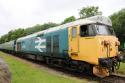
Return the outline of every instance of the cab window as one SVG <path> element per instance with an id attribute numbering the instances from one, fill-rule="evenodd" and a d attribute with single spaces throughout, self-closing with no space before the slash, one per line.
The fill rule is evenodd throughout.
<path id="1" fill-rule="evenodd" d="M 77 34 L 77 29 L 78 28 L 74 27 L 72 29 L 72 38 L 75 38 Z"/>
<path id="2" fill-rule="evenodd" d="M 83 37 L 88 36 L 88 26 L 86 25 L 82 25 L 80 28 L 80 36 Z"/>
<path id="3" fill-rule="evenodd" d="M 113 28 L 110 26 L 109 26 L 98 24 L 95 25 L 96 34 L 99 35 L 114 35 L 115 34 Z"/>
<path id="4" fill-rule="evenodd" d="M 93 28 L 93 26 L 91 25 L 83 25 L 81 26 L 80 27 L 80 36 L 83 37 L 94 36 L 95 34 Z"/>

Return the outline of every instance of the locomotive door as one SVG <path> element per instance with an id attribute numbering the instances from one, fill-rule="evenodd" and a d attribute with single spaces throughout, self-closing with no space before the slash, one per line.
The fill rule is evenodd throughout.
<path id="1" fill-rule="evenodd" d="M 70 30 L 68 30 L 69 32 L 69 50 L 71 54 L 77 54 L 79 51 L 79 26 L 75 26 L 67 28 Z"/>
<path id="2" fill-rule="evenodd" d="M 21 51 L 21 42 L 18 42 L 17 45 L 17 51 Z"/>

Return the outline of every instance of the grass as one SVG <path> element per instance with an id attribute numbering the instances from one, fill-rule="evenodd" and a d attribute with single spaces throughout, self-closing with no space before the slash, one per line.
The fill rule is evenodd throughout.
<path id="1" fill-rule="evenodd" d="M 120 69 L 118 71 L 119 73 L 124 74 L 125 74 L 125 63 L 121 63 Z"/>
<path id="2" fill-rule="evenodd" d="M 15 58 L 11 56 L 8 55 L 10 54 L 6 54 L 2 52 L 0 52 L 0 57 L 4 59 L 6 61 L 10 68 L 10 70 L 12 74 L 12 83 L 87 83 L 87 81 L 81 80 L 83 81 L 75 79 L 71 79 L 63 77 L 53 74 L 49 73 L 46 71 L 39 68 L 36 68 L 29 64 L 26 64 L 22 61 L 20 61 Z"/>

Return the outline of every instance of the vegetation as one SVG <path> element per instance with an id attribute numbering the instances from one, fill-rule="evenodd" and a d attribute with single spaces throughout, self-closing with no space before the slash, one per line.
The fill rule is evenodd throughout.
<path id="1" fill-rule="evenodd" d="M 88 82 L 83 80 L 79 80 L 72 78 L 64 77 L 56 74 L 50 73 L 48 71 L 41 68 L 35 67 L 33 65 L 25 63 L 26 62 L 17 59 L 12 56 L 11 56 L 8 54 L 6 54 L 2 52 L 0 52 L 0 57 L 4 59 L 8 64 L 12 73 L 12 83 L 86 83 Z"/>
<path id="2" fill-rule="evenodd" d="M 38 25 L 25 29 L 21 29 L 21 28 L 14 30 L 13 30 L 9 32 L 7 33 L 9 34 L 3 35 L 0 39 L 0 43 L 8 42 L 9 41 L 14 40 L 21 37 L 32 34 L 33 33 L 47 29 L 53 27 L 57 26 L 59 24 L 53 23 L 46 23 L 42 25 Z"/>
<path id="3" fill-rule="evenodd" d="M 57 26 L 59 24 L 53 23 L 46 23 L 42 25 L 37 24 L 36 26 L 35 26 L 28 28 L 24 31 L 25 35 L 27 35 L 40 31 L 53 27 Z"/>
<path id="4" fill-rule="evenodd" d="M 113 27 L 115 31 L 117 36 L 119 39 L 121 43 L 122 48 L 123 47 L 123 43 L 125 43 L 125 9 L 120 10 L 119 12 L 115 13 L 112 15 L 110 17 L 112 21 Z"/>
<path id="5" fill-rule="evenodd" d="M 91 16 L 100 15 L 103 13 L 99 11 L 99 7 L 89 6 L 88 7 L 84 7 L 80 10 L 79 14 L 81 19 L 82 18 L 91 17 Z"/>
<path id="6" fill-rule="evenodd" d="M 121 63 L 120 69 L 118 71 L 119 73 L 124 74 L 125 74 L 125 63 Z"/>
<path id="7" fill-rule="evenodd" d="M 63 24 L 74 21 L 77 19 L 73 16 L 67 18 L 61 23 Z"/>

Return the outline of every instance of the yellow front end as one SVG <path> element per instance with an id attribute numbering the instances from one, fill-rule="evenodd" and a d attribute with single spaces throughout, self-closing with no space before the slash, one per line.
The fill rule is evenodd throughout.
<path id="1" fill-rule="evenodd" d="M 98 59 L 101 58 L 113 57 L 117 56 L 118 52 L 118 45 L 117 47 L 116 42 L 118 42 L 118 39 L 114 36 L 96 36 L 94 37 L 83 37 L 85 38 L 80 37 L 79 40 L 79 45 L 78 47 L 72 46 L 76 44 L 72 44 L 71 42 L 71 47 L 73 49 L 72 47 L 75 47 L 76 50 L 78 48 L 79 49 L 78 52 L 70 52 L 70 55 L 73 60 L 76 60 L 85 61 L 91 64 L 98 65 L 99 63 L 98 64 Z M 104 45 L 104 41 L 108 41 L 110 42 L 108 47 L 108 45 L 106 46 Z"/>
<path id="2" fill-rule="evenodd" d="M 100 68 L 99 65 L 99 58 L 109 58 L 114 57 L 118 55 L 118 47 L 119 43 L 117 38 L 115 37 L 117 36 L 112 35 L 112 36 L 96 35 L 97 36 L 81 37 L 80 34 L 80 26 L 76 26 L 74 27 L 70 27 L 69 30 L 69 54 L 71 58 L 71 59 L 81 61 L 87 62 L 88 63 L 94 65 L 93 69 L 93 73 L 95 74 L 99 73 L 98 74 L 100 73 L 104 75 L 104 76 L 108 76 L 110 74 L 106 72 L 109 70 L 106 68 Z M 73 34 L 75 36 L 72 36 L 72 32 L 71 34 L 72 31 L 76 32 L 76 34 Z"/>

